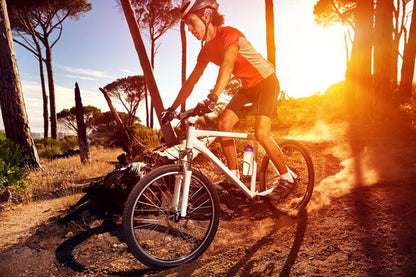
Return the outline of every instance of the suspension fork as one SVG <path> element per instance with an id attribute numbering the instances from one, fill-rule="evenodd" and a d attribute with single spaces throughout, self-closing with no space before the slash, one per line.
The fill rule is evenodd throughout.
<path id="1" fill-rule="evenodd" d="M 176 211 L 180 206 L 180 216 L 184 218 L 187 214 L 189 195 L 191 178 L 192 176 L 192 170 L 193 148 L 194 140 L 193 142 L 194 136 L 195 126 L 194 122 L 190 122 L 190 124 L 188 127 L 188 132 L 186 145 L 186 149 L 180 152 L 180 160 L 182 160 L 183 172 L 183 176 L 177 176 L 175 180 L 174 197 L 174 207 Z M 182 199 L 180 196 L 180 192 L 182 188 Z"/>
<path id="2" fill-rule="evenodd" d="M 192 151 L 191 149 L 187 149 L 186 152 L 187 158 L 185 162 L 184 161 L 183 170 L 184 182 L 182 190 L 182 200 L 180 212 L 181 217 L 185 217 L 187 213 L 189 195 L 190 185 L 192 173 L 191 166 L 193 156 Z"/>
<path id="3" fill-rule="evenodd" d="M 180 211 L 180 216 L 185 218 L 187 209 L 188 203 L 190 184 L 192 174 L 191 165 L 193 155 L 192 153 L 192 149 L 188 149 L 180 151 L 179 156 L 180 160 L 182 161 L 183 175 L 175 175 L 175 183 L 172 204 L 175 211 Z M 181 189 L 182 191 L 182 202 L 180 202 L 181 198 Z"/>

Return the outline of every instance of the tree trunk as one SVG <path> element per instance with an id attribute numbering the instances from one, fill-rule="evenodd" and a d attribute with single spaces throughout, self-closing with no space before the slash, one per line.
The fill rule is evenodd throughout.
<path id="1" fill-rule="evenodd" d="M 183 20 L 182 19 L 180 25 L 181 45 L 182 52 L 181 67 L 181 81 L 182 85 L 184 84 L 187 78 L 187 74 L 186 73 L 187 69 L 186 65 L 187 59 L 187 44 L 186 37 L 185 24 Z M 186 100 L 181 106 L 181 112 L 184 112 L 186 109 Z"/>
<path id="2" fill-rule="evenodd" d="M 399 91 L 399 96 L 408 101 L 412 95 L 412 85 L 414 74 L 416 51 L 416 2 L 413 5 L 413 11 L 411 24 L 410 28 L 408 41 L 405 46 L 403 58 L 403 63 L 401 71 L 401 79 Z"/>
<path id="3" fill-rule="evenodd" d="M 270 62 L 274 65 L 276 65 L 276 51 L 275 40 L 274 19 L 274 15 L 273 0 L 265 0 L 266 25 L 266 33 L 267 53 L 267 57 Z"/>
<path id="4" fill-rule="evenodd" d="M 84 122 L 84 110 L 81 99 L 80 90 L 78 84 L 79 83 L 75 83 L 75 101 L 77 125 L 77 129 L 78 139 L 80 150 L 80 159 L 82 163 L 88 163 L 90 160 L 89 150 L 86 132 L 86 126 Z"/>
<path id="5" fill-rule="evenodd" d="M 376 9 L 374 51 L 374 70 L 372 108 L 374 112 L 373 115 L 383 117 L 388 114 L 392 107 L 387 107 L 392 104 L 392 88 L 391 83 L 392 77 L 393 43 L 393 17 L 394 5 L 393 0 L 386 0 L 382 1 L 377 1 Z"/>
<path id="6" fill-rule="evenodd" d="M 38 57 L 39 66 L 39 70 L 41 85 L 42 94 L 43 106 L 43 110 L 44 130 L 44 138 L 48 137 L 49 131 L 49 121 L 48 102 L 48 96 L 46 91 L 45 80 L 43 65 L 43 61 L 41 56 Z M 41 54 L 40 46 L 38 44 L 39 50 L 39 54 Z"/>
<path id="7" fill-rule="evenodd" d="M 149 59 L 141 34 L 133 9 L 129 0 L 120 0 L 133 40 L 144 74 L 145 81 L 151 95 L 152 102 L 154 103 L 154 107 L 160 124 L 163 135 L 167 145 L 171 146 L 177 143 L 178 139 L 171 125 L 172 124 L 161 124 L 161 113 L 164 109 L 162 100 L 160 95 Z"/>
<path id="8" fill-rule="evenodd" d="M 0 104 L 7 138 L 22 147 L 23 151 L 29 158 L 28 163 L 35 168 L 40 168 L 39 159 L 32 138 L 26 112 L 17 65 L 8 15 L 5 0 L 0 0 L 0 65 Z"/>
<path id="9" fill-rule="evenodd" d="M 118 126 L 119 126 L 120 130 L 123 135 L 127 140 L 126 148 L 124 150 L 130 155 L 132 151 L 132 145 L 137 142 L 138 143 L 136 139 L 129 131 L 123 123 L 114 106 L 113 105 L 111 100 L 106 90 L 102 88 L 99 88 L 100 90 L 103 94 L 106 100 L 111 112 L 113 115 Z"/>
<path id="10" fill-rule="evenodd" d="M 51 49 L 48 41 L 46 37 L 44 42 L 46 55 L 46 60 L 45 60 L 48 78 L 48 83 L 50 102 L 50 112 L 51 132 L 51 136 L 53 139 L 57 139 L 57 123 L 56 106 L 55 93 L 54 80 L 52 64 L 52 58 Z"/>
<path id="11" fill-rule="evenodd" d="M 358 2 L 356 13 L 356 23 L 355 34 L 351 54 L 351 58 L 346 71 L 346 85 L 345 92 L 348 115 L 354 120 L 361 120 L 368 116 L 369 98 L 371 91 L 371 83 L 372 40 L 371 36 L 373 29 L 373 0 L 363 0 Z"/>
<path id="12" fill-rule="evenodd" d="M 154 73 L 154 66 L 156 50 L 155 42 L 153 39 L 151 42 L 151 68 Z M 154 124 L 154 112 L 155 110 L 153 100 L 151 97 L 150 102 L 150 128 L 152 128 L 153 130 Z"/>

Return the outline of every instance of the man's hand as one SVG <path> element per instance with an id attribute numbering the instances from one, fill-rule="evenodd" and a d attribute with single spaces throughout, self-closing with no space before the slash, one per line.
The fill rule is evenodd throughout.
<path id="1" fill-rule="evenodd" d="M 201 116 L 207 113 L 213 112 L 215 110 L 215 106 L 218 99 L 218 96 L 215 94 L 208 94 L 207 99 L 198 103 L 194 109 L 194 111 L 197 115 Z"/>
<path id="2" fill-rule="evenodd" d="M 161 116 L 161 120 L 162 124 L 166 124 L 173 120 L 175 116 L 175 112 L 171 107 L 166 110 L 162 111 Z"/>

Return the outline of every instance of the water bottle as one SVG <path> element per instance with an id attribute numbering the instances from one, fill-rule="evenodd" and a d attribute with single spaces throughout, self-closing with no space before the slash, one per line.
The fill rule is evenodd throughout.
<path id="1" fill-rule="evenodd" d="M 243 175 L 247 176 L 251 176 L 253 173 L 253 156 L 254 158 L 253 147 L 250 145 L 248 145 L 244 147 L 243 164 Z"/>

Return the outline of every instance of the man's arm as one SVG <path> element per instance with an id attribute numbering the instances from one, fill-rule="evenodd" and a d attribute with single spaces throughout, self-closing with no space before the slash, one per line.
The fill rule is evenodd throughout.
<path id="1" fill-rule="evenodd" d="M 199 80 L 206 68 L 207 64 L 203 63 L 197 63 L 191 74 L 185 82 L 178 94 L 177 97 L 171 106 L 172 110 L 176 110 L 178 106 L 179 106 L 184 103 L 191 93 L 195 85 Z"/>
<path id="2" fill-rule="evenodd" d="M 230 45 L 225 51 L 222 63 L 220 67 L 215 87 L 214 86 L 213 94 L 215 94 L 218 96 L 222 93 L 228 84 L 231 78 L 235 63 L 237 57 L 238 51 L 239 50 L 237 45 Z"/>

